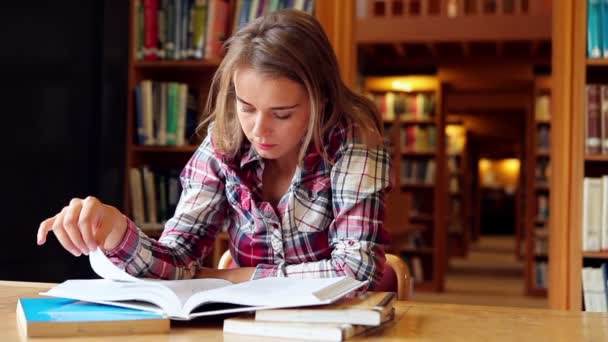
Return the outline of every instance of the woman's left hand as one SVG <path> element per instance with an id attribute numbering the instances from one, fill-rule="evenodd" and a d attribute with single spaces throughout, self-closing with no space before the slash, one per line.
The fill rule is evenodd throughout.
<path id="1" fill-rule="evenodd" d="M 233 283 L 239 283 L 244 282 L 250 280 L 255 270 L 255 267 L 241 267 L 243 268 L 226 269 L 218 270 L 220 269 L 207 268 L 203 268 L 199 269 L 194 278 L 209 278 L 224 279 L 229 281 Z"/>

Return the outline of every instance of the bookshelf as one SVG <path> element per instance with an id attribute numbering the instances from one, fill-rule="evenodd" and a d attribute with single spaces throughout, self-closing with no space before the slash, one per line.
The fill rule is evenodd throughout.
<path id="1" fill-rule="evenodd" d="M 527 171 L 525 189 L 526 203 L 530 204 L 533 210 L 526 210 L 525 226 L 524 267 L 526 294 L 534 296 L 547 296 L 547 283 L 549 231 L 550 166 L 550 147 L 551 113 L 550 109 L 551 93 L 551 79 L 547 76 L 539 76 L 535 79 L 534 94 L 534 114 L 528 117 L 526 127 L 529 140 L 526 149 L 527 166 L 525 172 Z"/>
<path id="2" fill-rule="evenodd" d="M 466 140 L 467 133 L 466 128 L 463 122 L 453 122 L 448 114 L 448 120 L 445 128 L 447 153 L 447 185 L 448 189 L 447 218 L 447 245 L 449 257 L 466 257 L 468 252 L 468 247 L 470 239 L 470 227 L 468 224 L 468 203 L 470 199 L 468 195 L 469 189 L 469 179 L 470 171 L 468 167 Z"/>
<path id="3" fill-rule="evenodd" d="M 583 252 L 583 218 L 585 213 L 583 184 L 586 177 L 597 177 L 608 174 L 608 159 L 605 154 L 587 153 L 586 146 L 588 134 L 587 119 L 588 84 L 608 84 L 608 60 L 604 58 L 587 58 L 587 1 L 554 2 L 553 66 L 553 105 L 551 171 L 551 190 L 550 207 L 555 209 L 550 214 L 550 234 L 552 238 L 549 250 L 550 263 L 549 272 L 549 304 L 551 308 L 574 310 L 583 310 L 582 267 L 599 265 L 608 259 L 608 251 L 590 252 Z"/>
<path id="4" fill-rule="evenodd" d="M 393 162 L 392 177 L 395 187 L 394 191 L 411 193 L 409 220 L 418 228 L 408 233 L 411 243 L 398 251 L 413 270 L 416 290 L 425 290 L 442 291 L 445 266 L 446 236 L 445 227 L 447 192 L 445 133 L 445 122 L 441 101 L 442 85 L 435 77 L 425 76 L 404 76 L 402 77 L 367 77 L 364 82 L 364 92 L 374 100 L 383 116 L 386 137 L 391 141 L 391 153 Z"/>
<path id="5" fill-rule="evenodd" d="M 142 175 L 136 177 L 130 173 L 135 169 L 141 172 L 145 166 L 153 174 L 151 183 L 157 195 L 162 187 L 166 196 L 173 195 L 174 206 L 179 196 L 179 173 L 197 148 L 203 137 L 196 135 L 193 128 L 201 119 L 202 110 L 206 101 L 212 77 L 221 62 L 220 40 L 216 40 L 214 53 L 200 58 L 186 54 L 177 59 L 165 49 L 165 56 L 149 52 L 169 41 L 169 24 L 165 23 L 165 37 L 146 33 L 145 25 L 156 26 L 147 21 L 152 16 L 166 15 L 168 19 L 177 4 L 199 4 L 191 1 L 131 0 L 129 6 L 129 40 L 128 89 L 126 118 L 126 162 L 125 167 L 124 212 L 133 219 L 137 207 L 143 208 L 143 219 L 140 211 L 138 226 L 154 238 L 160 237 L 164 220 L 173 214 L 170 198 L 164 218 L 148 213 L 148 201 L 144 199 L 146 188 Z M 136 94 L 138 88 L 142 89 L 142 81 L 152 81 L 152 91 L 146 97 L 156 112 L 165 105 L 158 98 L 165 96 L 159 84 L 179 83 L 187 86 L 186 98 L 188 103 L 186 115 L 190 115 L 190 129 L 184 134 L 182 143 L 159 143 L 158 139 L 146 143 L 140 135 L 141 122 L 137 118 L 138 108 L 143 106 L 144 100 Z M 277 1 L 272 3 L 283 8 L 302 8 L 314 13 L 326 31 L 334 47 L 341 69 L 351 83 L 355 63 L 352 56 L 353 30 L 336 27 L 337 14 L 341 12 L 340 24 L 347 28 L 354 22 L 354 5 L 346 0 L 318 3 L 313 0 L 299 1 Z M 249 10 L 248 21 L 260 13 L 270 11 L 271 1 L 248 2 L 241 0 L 210 0 L 205 2 L 207 13 L 211 12 L 211 5 L 215 6 L 213 19 L 207 18 L 205 33 L 210 31 L 212 26 L 217 26 L 217 36 L 227 37 L 243 17 L 242 13 Z M 213 254 L 213 260 L 208 262 L 208 266 L 216 265 L 219 257 L 227 247 L 227 236 L 221 233 L 216 242 L 216 249 Z M 192 12 L 184 11 L 182 17 L 174 19 L 174 23 L 190 17 L 187 13 L 195 13 L 197 9 Z M 141 181 L 140 191 L 145 193 L 138 197 L 133 185 Z M 255 9 L 250 6 L 246 11 L 246 4 L 256 3 L 260 7 Z M 167 185 L 163 187 L 159 179 L 167 180 Z M 157 139 L 158 127 L 154 127 L 153 133 Z M 189 25 L 182 25 L 186 31 Z M 163 8 L 163 3 L 170 7 Z M 196 28 L 191 34 L 196 35 Z M 156 57 L 149 58 L 150 53 Z M 205 52 L 209 47 L 205 44 Z M 156 203 L 159 211 L 160 204 Z"/>

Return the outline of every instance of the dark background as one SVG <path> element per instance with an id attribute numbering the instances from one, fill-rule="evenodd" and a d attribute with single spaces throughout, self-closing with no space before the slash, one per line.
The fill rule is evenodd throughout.
<path id="1" fill-rule="evenodd" d="M 36 246 L 36 233 L 40 222 L 61 210 L 72 197 L 98 196 L 104 202 L 123 208 L 126 94 L 127 84 L 128 0 L 54 0 L 50 1 L 3 1 L 0 5 L 0 36 L 3 46 L 0 50 L 0 100 L 2 104 L 2 146 L 0 180 L 2 199 L 1 211 L 0 280 L 61 281 L 70 278 L 93 277 L 86 257 L 76 258 L 64 251 L 52 235 L 43 247 Z"/>

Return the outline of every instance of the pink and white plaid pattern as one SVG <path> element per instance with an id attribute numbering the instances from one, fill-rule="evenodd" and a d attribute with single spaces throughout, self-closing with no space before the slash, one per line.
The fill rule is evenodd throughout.
<path id="1" fill-rule="evenodd" d="M 148 238 L 129 219 L 127 232 L 122 242 L 115 250 L 106 252 L 111 260 L 135 276 L 169 279 L 191 278 L 210 252 L 217 232 L 225 229 L 230 235 L 230 250 L 236 263 L 243 267 L 256 267 L 253 279 L 270 276 L 312 278 L 343 276 L 347 275 L 359 280 L 369 280 L 372 288 L 382 276 L 385 259 L 382 245 L 388 243 L 388 236 L 383 226 L 385 192 L 389 189 L 390 157 L 385 147 L 371 148 L 353 139 L 353 128 L 343 123 L 337 126 L 325 140 L 334 165 L 325 162 L 313 146 L 309 149 L 304 161 L 297 169 L 289 189 L 275 208 L 261 199 L 264 162 L 246 142 L 235 158 L 228 158 L 216 152 L 209 134 L 182 171 L 181 176 L 183 191 L 174 216 L 166 223 L 162 236 L 158 241 Z"/>

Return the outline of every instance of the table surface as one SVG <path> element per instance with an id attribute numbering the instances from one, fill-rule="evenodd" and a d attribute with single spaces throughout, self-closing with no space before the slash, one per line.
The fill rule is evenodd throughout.
<path id="1" fill-rule="evenodd" d="M 367 333 L 349 339 L 349 341 L 367 340 L 380 341 L 550 341 L 608 341 L 608 313 L 592 313 L 520 308 L 407 302 L 396 302 L 396 316 L 394 321 Z M 236 342 L 282 340 L 263 337 L 252 337 L 222 333 L 222 321 L 210 319 L 183 323 L 173 323 L 170 334 L 154 335 L 120 336 L 112 337 L 111 341 L 169 341 L 173 342 L 190 341 L 232 341 Z M 19 340 L 15 311 L 18 298 L 25 297 L 38 297 L 38 293 L 55 285 L 46 283 L 0 281 L 0 329 L 3 341 L 12 341 Z M 69 338 L 69 341 L 107 341 L 108 337 Z M 66 340 L 45 338 L 39 340 L 49 342 Z"/>

